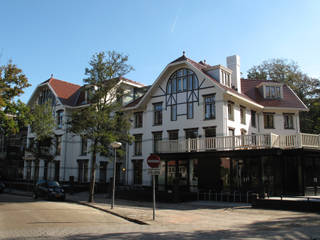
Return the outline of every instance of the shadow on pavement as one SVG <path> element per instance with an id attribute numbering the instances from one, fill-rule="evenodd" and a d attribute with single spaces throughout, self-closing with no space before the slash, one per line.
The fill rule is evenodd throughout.
<path id="1" fill-rule="evenodd" d="M 294 217 L 292 218 L 283 218 L 276 221 L 267 221 L 255 222 L 251 224 L 236 227 L 231 230 L 215 230 L 217 231 L 204 230 L 190 231 L 190 229 L 184 229 L 190 232 L 176 231 L 164 231 L 164 232 L 157 230 L 154 225 L 144 229 L 143 231 L 155 231 L 153 232 L 140 232 L 136 231 L 132 232 L 111 233 L 103 234 L 78 234 L 60 237 L 57 236 L 53 238 L 47 236 L 43 236 L 35 239 L 48 239 L 46 240 L 59 239 L 71 240 L 75 239 L 86 240 L 100 239 L 119 240 L 137 239 L 144 240 L 160 240 L 183 239 L 187 240 L 196 239 L 206 240 L 219 239 L 231 240 L 236 239 L 297 239 L 320 240 L 320 217 Z M 33 239 L 35 238 L 28 238 L 24 237 L 22 238 L 16 238 L 17 240 L 28 239 Z M 216 220 L 220 222 L 224 220 Z"/>

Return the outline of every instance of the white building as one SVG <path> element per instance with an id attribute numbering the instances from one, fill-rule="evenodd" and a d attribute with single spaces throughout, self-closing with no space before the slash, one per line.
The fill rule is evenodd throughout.
<path id="1" fill-rule="evenodd" d="M 27 180 L 32 180 L 35 173 L 40 180 L 45 178 L 63 181 L 68 181 L 72 178 L 76 183 L 87 183 L 90 179 L 90 165 L 91 153 L 88 152 L 90 142 L 86 139 L 71 133 L 67 131 L 66 123 L 73 110 L 79 108 L 87 106 L 88 102 L 87 95 L 89 87 L 87 85 L 81 86 L 62 81 L 51 77 L 50 79 L 40 84 L 33 93 L 28 103 L 29 107 L 35 104 L 42 104 L 50 99 L 53 104 L 53 109 L 56 122 L 56 129 L 54 130 L 55 138 L 55 144 L 47 151 L 54 157 L 53 161 L 47 161 L 41 158 L 39 166 L 36 166 L 34 157 L 31 152 L 26 151 L 25 159 L 24 178 Z M 103 156 L 97 155 L 97 174 L 96 178 L 98 182 L 104 183 L 109 181 L 112 176 L 112 164 L 108 164 L 112 161 L 113 156 Z M 126 96 L 123 100 L 123 103 L 126 104 L 142 95 L 143 91 L 144 85 L 122 77 L 120 83 L 126 92 Z M 123 158 L 118 158 L 117 170 L 118 172 L 118 181 L 125 182 L 124 172 L 120 171 L 125 167 L 125 157 Z M 28 132 L 27 145 L 29 147 L 35 137 L 29 126 Z"/>
<path id="2" fill-rule="evenodd" d="M 151 185 L 151 177 L 148 173 L 146 160 L 151 153 L 158 153 L 161 159 L 160 175 L 157 182 L 160 190 L 173 188 L 175 182 L 185 191 L 195 191 L 201 188 L 209 188 L 215 191 L 233 188 L 254 187 L 265 181 L 270 181 L 275 189 L 281 180 L 275 174 L 263 171 L 259 175 L 260 167 L 254 167 L 254 158 L 265 163 L 279 155 L 285 158 L 292 153 L 276 153 L 280 150 L 299 149 L 307 147 L 320 148 L 320 137 L 316 135 L 310 135 L 300 134 L 299 117 L 299 112 L 308 110 L 305 105 L 288 86 L 277 82 L 240 79 L 240 57 L 236 55 L 226 58 L 227 66 L 218 65 L 212 66 L 203 61 L 195 62 L 184 55 L 173 61 L 166 66 L 144 96 L 132 102 L 126 106 L 127 111 L 132 113 L 133 126 L 130 133 L 135 137 L 135 143 L 129 146 L 128 161 L 129 165 L 128 178 L 129 184 L 138 185 Z M 270 164 L 266 163 L 266 168 L 270 168 Z M 302 175 L 298 181 L 302 181 Z"/>
<path id="3" fill-rule="evenodd" d="M 204 188 L 220 191 L 224 189 L 257 190 L 267 182 L 273 192 L 303 192 L 305 187 L 312 184 L 315 178 L 320 179 L 320 136 L 300 133 L 299 112 L 308 110 L 305 105 L 288 86 L 278 82 L 240 79 L 240 57 L 236 55 L 226 58 L 227 66 L 219 65 L 211 66 L 204 61 L 196 62 L 183 55 L 167 65 L 145 94 L 145 85 L 123 78 L 122 82 L 132 94 L 124 102 L 127 113 L 132 115 L 132 127 L 129 133 L 135 137 L 134 143 L 126 145 L 126 157 L 120 160 L 117 166 L 117 175 L 121 178 L 119 182 L 130 185 L 151 186 L 151 177 L 148 173 L 146 160 L 151 153 L 156 153 L 161 157 L 160 174 L 157 180 L 158 190 L 167 190 L 179 186 L 184 191 L 195 191 Z M 34 160 L 30 154 L 26 154 L 24 177 L 31 180 L 34 172 L 39 172 L 39 178 L 45 177 L 67 181 L 73 176 L 75 182 L 82 183 L 88 182 L 90 156 L 87 152 L 89 142 L 67 132 L 64 124 L 72 109 L 86 106 L 86 86 L 80 86 L 52 78 L 39 85 L 29 101 L 30 105 L 36 102 L 41 103 L 48 98 L 53 99 L 58 128 L 55 130 L 57 145 L 53 162 L 40 161 L 40 167 L 34 167 Z M 111 157 L 97 156 L 97 182 L 108 182 L 112 174 Z M 32 141 L 33 135 L 29 128 L 28 137 L 28 145 Z M 313 174 L 305 174 L 311 169 Z"/>

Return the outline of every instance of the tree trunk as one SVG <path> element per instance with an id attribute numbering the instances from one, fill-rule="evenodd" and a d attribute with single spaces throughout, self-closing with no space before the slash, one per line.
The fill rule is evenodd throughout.
<path id="1" fill-rule="evenodd" d="M 96 157 L 96 151 L 97 143 L 98 142 L 94 141 L 93 153 L 92 154 L 91 167 L 90 182 L 89 197 L 88 202 L 94 202 L 94 196 L 95 180 L 95 173 Z"/>

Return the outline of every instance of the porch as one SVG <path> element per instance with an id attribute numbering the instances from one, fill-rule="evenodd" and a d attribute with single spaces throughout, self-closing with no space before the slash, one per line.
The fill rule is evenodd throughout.
<path id="1" fill-rule="evenodd" d="M 173 140 L 162 140 L 158 142 L 157 153 L 174 153 L 191 152 L 214 151 L 228 151 L 239 150 L 262 149 L 278 148 L 283 149 L 294 149 L 303 148 L 320 149 L 320 135 L 301 133 L 293 135 L 279 135 L 272 133 L 268 134 L 254 134 L 250 135 L 228 136 L 215 137 L 197 138 L 193 138 Z"/>

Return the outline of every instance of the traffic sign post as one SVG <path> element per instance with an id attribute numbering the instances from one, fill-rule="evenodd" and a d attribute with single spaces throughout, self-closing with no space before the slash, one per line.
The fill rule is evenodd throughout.
<path id="1" fill-rule="evenodd" d="M 155 154 L 151 154 L 147 159 L 147 164 L 148 164 L 150 168 L 148 171 L 152 176 L 153 192 L 153 220 L 155 220 L 155 211 L 156 205 L 155 188 L 155 175 L 159 175 L 160 173 L 160 167 L 159 169 L 160 163 L 160 158 L 159 156 Z"/>

